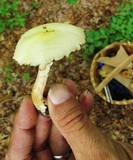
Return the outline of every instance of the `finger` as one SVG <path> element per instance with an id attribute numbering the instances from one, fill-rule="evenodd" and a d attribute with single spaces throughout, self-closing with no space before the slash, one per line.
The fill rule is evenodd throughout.
<path id="1" fill-rule="evenodd" d="M 35 139 L 34 147 L 33 149 L 35 153 L 34 155 L 36 159 L 42 160 L 45 159 L 47 160 L 48 158 L 48 160 L 51 159 L 51 154 L 49 148 L 47 144 L 47 141 L 50 133 L 51 127 L 51 123 L 52 125 L 51 119 L 43 116 L 39 114 L 37 123 L 35 131 L 36 132 Z"/>
<path id="2" fill-rule="evenodd" d="M 63 84 L 67 86 L 70 91 L 76 96 L 77 94 L 77 89 L 75 83 L 70 79 L 64 79 L 63 82 Z"/>
<path id="3" fill-rule="evenodd" d="M 94 99 L 92 95 L 89 91 L 85 90 L 87 91 L 83 92 L 84 93 L 80 96 L 79 100 L 81 103 L 81 104 L 83 111 L 88 112 L 90 112 L 92 110 L 94 103 Z M 63 85 L 64 83 L 70 91 L 76 96 L 77 94 L 77 89 L 75 83 L 70 79 L 64 79 L 63 81 Z"/>
<path id="4" fill-rule="evenodd" d="M 11 139 L 10 145 L 8 150 L 6 158 L 11 160 L 26 159 L 30 159 L 32 155 L 31 156 L 31 151 L 33 146 L 35 135 L 35 129 L 34 129 L 37 122 L 37 119 L 38 115 L 34 107 L 30 97 L 25 97 L 21 104 L 20 109 L 19 109 L 14 121 L 14 125 L 12 134 Z"/>
<path id="5" fill-rule="evenodd" d="M 70 151 L 70 147 L 65 139 L 61 134 L 55 125 L 53 123 L 52 127 L 51 132 L 49 139 L 49 145 L 51 150 L 53 154 L 53 155 L 58 156 L 58 155 L 62 155 L 69 152 Z"/>
<path id="6" fill-rule="evenodd" d="M 92 110 L 94 103 L 94 99 L 91 93 L 86 90 L 85 92 L 82 92 L 84 93 L 80 96 L 79 100 L 81 104 L 83 111 L 86 112 L 90 113 L 91 109 Z"/>
<path id="7" fill-rule="evenodd" d="M 92 148 L 90 139 L 93 141 L 95 134 L 98 134 L 99 133 L 94 126 L 85 113 L 83 113 L 81 104 L 78 101 L 75 97 L 69 90 L 66 86 L 61 85 L 57 85 L 50 89 L 50 90 L 48 94 L 48 103 L 50 115 L 53 122 L 56 126 L 60 132 L 65 138 L 73 151 L 75 156 L 75 159 L 84 159 L 86 155 L 84 155 L 84 153 L 88 153 L 88 148 Z M 95 136 L 98 137 L 97 135 Z"/>
<path id="8" fill-rule="evenodd" d="M 52 125 L 51 133 L 49 139 L 49 143 L 51 150 L 54 156 L 55 155 L 62 155 L 70 151 L 70 147 L 65 139 L 61 134 L 55 125 Z M 77 89 L 75 83 L 70 79 L 64 79 L 63 81 L 63 85 L 64 83 L 75 96 L 76 96 L 77 92 Z"/>

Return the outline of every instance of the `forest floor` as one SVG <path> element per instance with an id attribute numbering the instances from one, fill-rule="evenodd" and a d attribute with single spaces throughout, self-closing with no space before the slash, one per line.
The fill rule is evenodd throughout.
<path id="1" fill-rule="evenodd" d="M 79 26 L 85 29 L 96 29 L 107 25 L 107 19 L 109 19 L 111 15 L 113 15 L 116 7 L 120 6 L 120 0 L 112 1 L 114 0 L 80 0 L 78 4 L 74 5 L 71 5 L 66 2 L 66 0 L 38 0 L 39 7 L 32 10 L 31 11 L 28 19 L 27 19 L 25 27 L 21 28 L 16 28 L 12 30 L 7 29 L 0 37 L 0 159 L 3 160 L 8 146 L 11 132 L 13 124 L 13 119 L 14 115 L 20 104 L 24 96 L 31 93 L 32 86 L 35 80 L 37 73 L 37 67 L 21 66 L 15 62 L 12 58 L 16 44 L 20 38 L 23 33 L 29 29 L 38 25 L 51 22 L 68 22 L 77 26 Z M 71 58 L 65 58 L 59 61 L 54 63 L 51 69 L 47 84 L 49 86 L 55 83 L 61 83 L 64 78 L 69 78 L 73 80 L 77 85 L 79 96 L 84 90 L 88 90 L 94 95 L 95 101 L 94 108 L 90 115 L 90 117 L 96 125 L 98 127 L 105 133 L 109 135 L 114 139 L 124 142 L 127 142 L 133 144 L 133 109 L 132 105 L 123 105 L 119 106 L 108 103 L 100 98 L 95 92 L 92 86 L 90 79 L 90 74 L 89 74 L 91 62 L 84 61 L 82 54 L 75 52 Z M 33 0 L 28 0 L 26 1 L 22 1 L 21 5 L 25 11 L 28 10 Z"/>

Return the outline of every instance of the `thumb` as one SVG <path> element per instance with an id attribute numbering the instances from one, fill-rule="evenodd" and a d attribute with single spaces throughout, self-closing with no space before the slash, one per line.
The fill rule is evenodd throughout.
<path id="1" fill-rule="evenodd" d="M 110 160 L 119 159 L 123 160 L 128 159 L 127 156 L 121 147 L 117 143 L 113 141 L 103 134 L 100 130 L 95 127 L 91 121 L 87 116 L 86 113 L 83 113 L 83 110 L 81 105 L 75 97 L 69 90 L 66 86 L 61 85 L 57 85 L 53 87 L 53 88 L 49 90 L 48 97 L 48 103 L 50 115 L 52 120 L 54 124 L 60 132 L 64 137 L 70 146 L 74 154 L 76 160 L 81 160 L 90 159 L 97 160 L 97 159 L 101 160 L 110 159 Z"/>
<path id="2" fill-rule="evenodd" d="M 83 153 L 86 151 L 84 151 L 86 144 L 88 147 L 87 141 L 86 141 L 92 133 L 91 132 L 91 128 L 94 127 L 93 125 L 85 113 L 83 113 L 82 107 L 78 100 L 75 97 L 68 89 L 66 86 L 60 85 L 58 84 L 49 90 L 48 97 L 48 104 L 49 108 L 50 116 L 53 122 L 61 133 L 65 138 L 69 144 L 74 153 L 76 153 L 76 154 L 83 151 Z M 90 132 L 89 136 L 88 133 L 89 132 Z"/>

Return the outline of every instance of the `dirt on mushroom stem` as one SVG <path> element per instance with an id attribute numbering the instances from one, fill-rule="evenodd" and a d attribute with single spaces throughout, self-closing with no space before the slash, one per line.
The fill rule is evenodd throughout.
<path id="1" fill-rule="evenodd" d="M 35 80 L 38 68 L 36 67 L 32 68 L 28 66 L 19 66 L 18 64 L 11 60 L 14 50 L 16 44 L 20 37 L 20 35 L 30 28 L 34 27 L 40 24 L 50 22 L 64 22 L 68 21 L 73 24 L 89 29 L 103 27 L 107 25 L 107 19 L 114 13 L 115 7 L 120 5 L 120 0 L 113 1 L 105 0 L 91 0 L 89 1 L 85 0 L 81 0 L 79 5 L 74 6 L 67 4 L 65 0 L 54 0 L 48 1 L 44 0 L 40 0 L 39 3 L 40 5 L 38 9 L 34 9 L 31 11 L 29 19 L 28 19 L 25 27 L 21 28 L 17 28 L 14 30 L 8 30 L 3 34 L 4 40 L 0 40 L 0 74 L 0 91 L 1 89 L 0 96 L 0 159 L 3 160 L 9 143 L 9 140 L 13 124 L 13 118 L 16 111 L 19 107 L 19 105 L 24 96 L 31 93 L 32 86 Z M 99 97 L 95 93 L 91 84 L 89 76 L 89 71 L 90 63 L 83 60 L 82 56 L 78 54 L 74 54 L 73 59 L 64 58 L 63 60 L 54 63 L 51 69 L 47 84 L 50 87 L 52 84 L 61 82 L 63 78 L 69 78 L 75 81 L 79 91 L 78 93 L 79 95 L 86 89 L 92 92 L 95 97 L 95 103 L 93 111 L 90 116 L 96 125 L 104 132 L 111 135 L 115 139 L 119 140 L 133 144 L 133 122 L 132 117 L 133 109 L 132 105 L 122 106 L 111 105 L 104 101 Z M 32 2 L 31 0 L 21 1 L 21 2 L 25 9 L 29 8 Z M 22 79 L 24 73 L 30 73 L 30 78 L 26 81 Z M 10 66 L 14 72 L 7 73 L 5 70 L 5 66 Z M 12 80 L 7 81 L 7 74 Z"/>

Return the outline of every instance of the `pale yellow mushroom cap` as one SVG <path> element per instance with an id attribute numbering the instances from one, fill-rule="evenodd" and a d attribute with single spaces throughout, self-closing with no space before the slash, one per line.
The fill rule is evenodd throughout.
<path id="1" fill-rule="evenodd" d="M 15 59 L 20 65 L 25 64 L 33 66 L 42 65 L 46 65 L 54 60 L 58 60 L 64 57 L 64 56 L 68 56 L 71 52 L 78 50 L 80 50 L 82 44 L 85 43 L 85 35 L 84 30 L 79 27 L 74 26 L 74 25 L 62 23 L 50 23 L 42 25 L 31 29 L 24 33 L 18 43 L 16 47 L 13 59 Z"/>

